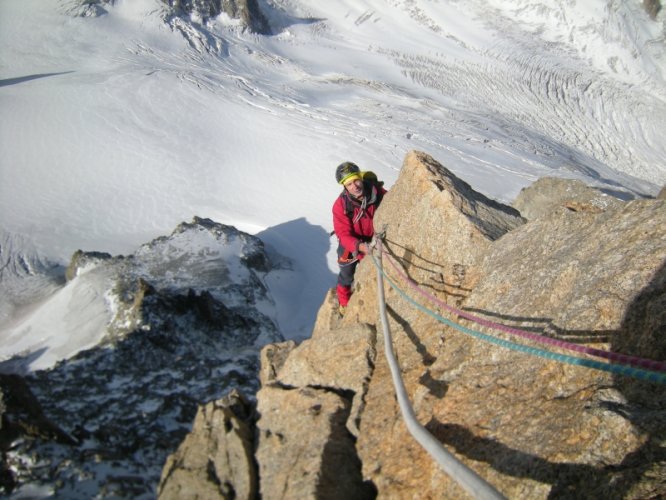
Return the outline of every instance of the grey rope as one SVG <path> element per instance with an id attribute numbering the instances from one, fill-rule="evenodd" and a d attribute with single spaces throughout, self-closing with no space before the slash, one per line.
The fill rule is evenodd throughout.
<path id="1" fill-rule="evenodd" d="M 483 499 L 500 499 L 504 498 L 496 489 L 454 456 L 419 423 L 408 398 L 405 386 L 400 374 L 400 369 L 393 350 L 391 333 L 388 324 L 384 291 L 381 251 L 381 239 L 377 238 L 377 246 L 379 250 L 379 259 L 375 259 L 374 255 L 370 254 L 377 265 L 377 278 L 379 311 L 383 329 L 385 345 L 385 353 L 390 369 L 396 394 L 403 418 L 410 433 L 416 440 L 437 462 L 442 470 L 452 478 L 474 498 Z"/>

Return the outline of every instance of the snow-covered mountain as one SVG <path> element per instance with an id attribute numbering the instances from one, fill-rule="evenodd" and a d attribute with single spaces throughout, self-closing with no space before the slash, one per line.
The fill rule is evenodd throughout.
<path id="1" fill-rule="evenodd" d="M 34 427 L 25 438 L 15 440 L 8 454 L 8 464 L 19 485 L 17 495 L 55 495 L 61 498 L 88 498 L 96 496 L 151 497 L 165 458 L 190 428 L 198 403 L 219 399 L 233 387 L 252 395 L 257 389 L 258 349 L 267 343 L 283 340 L 274 321 L 274 307 L 263 278 L 272 271 L 280 273 L 280 256 L 268 256 L 260 239 L 207 219 L 198 219 L 180 225 L 169 237 L 161 237 L 139 248 L 133 255 L 113 257 L 102 253 L 77 253 L 67 271 L 68 283 L 52 295 L 29 319 L 4 334 L 2 372 L 14 373 L 34 372 L 27 378 L 29 390 L 22 391 L 13 380 L 0 379 L 8 410 L 9 434 L 15 426 Z M 19 415 L 26 410 L 16 403 L 29 394 L 34 395 L 51 425 L 58 429 L 57 436 L 68 435 L 66 441 L 46 439 L 35 420 Z"/>
<path id="2" fill-rule="evenodd" d="M 277 267 L 249 285 L 262 293 L 260 311 L 251 315 L 268 330 L 252 341 L 251 358 L 260 342 L 281 336 L 298 339 L 309 337 L 316 311 L 337 272 L 330 209 L 339 188 L 332 179 L 335 165 L 348 159 L 378 173 L 390 189 L 407 150 L 424 150 L 479 191 L 498 201 L 511 202 L 522 188 L 543 176 L 575 178 L 625 199 L 655 195 L 666 181 L 666 93 L 665 18 L 661 10 L 652 19 L 638 0 L 541 1 L 537 0 L 340 0 L 258 0 L 271 34 L 254 33 L 243 20 L 205 10 L 206 2 L 164 2 L 157 0 L 76 1 L 6 0 L 0 3 L 0 320 L 0 348 L 4 369 L 40 370 L 35 379 L 62 380 L 99 361 L 91 355 L 115 357 L 117 353 L 102 344 L 119 310 L 107 292 L 123 267 L 135 284 L 149 265 L 134 267 L 147 254 L 164 256 L 159 238 L 196 215 L 259 237 Z M 193 288 L 199 309 L 202 294 L 219 291 L 240 247 L 228 246 L 211 267 L 197 268 L 210 250 L 187 231 L 181 252 L 195 259 L 149 275 L 188 281 L 177 293 Z M 95 264 L 66 283 L 65 270 L 76 251 L 83 261 Z M 72 409 L 64 404 L 48 410 L 59 416 Z M 201 398 L 217 397 L 217 391 L 203 390 Z M 124 331 L 142 331 L 138 322 Z M 146 360 L 129 357 L 138 366 Z"/>

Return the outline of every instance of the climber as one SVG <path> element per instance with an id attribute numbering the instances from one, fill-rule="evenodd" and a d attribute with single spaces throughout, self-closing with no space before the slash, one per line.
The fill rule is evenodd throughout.
<path id="1" fill-rule="evenodd" d="M 376 210 L 386 192 L 382 184 L 372 172 L 362 172 L 358 166 L 351 162 L 344 162 L 336 168 L 335 177 L 337 182 L 345 188 L 335 201 L 332 209 L 334 232 L 338 239 L 338 247 L 337 251 L 339 270 L 336 292 L 338 298 L 340 314 L 344 315 L 349 300 L 352 294 L 352 285 L 355 271 L 359 261 L 369 252 L 368 242 L 370 243 L 374 234 L 373 219 Z"/>

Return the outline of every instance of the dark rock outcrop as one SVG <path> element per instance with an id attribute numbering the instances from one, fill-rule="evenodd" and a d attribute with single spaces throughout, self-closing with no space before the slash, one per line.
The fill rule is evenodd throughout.
<path id="1" fill-rule="evenodd" d="M 52 442 L 67 445 L 79 444 L 75 439 L 45 415 L 41 405 L 22 376 L 15 374 L 0 374 L 0 493 L 10 495 L 19 484 L 14 472 L 19 468 L 16 459 L 7 457 L 15 442 L 38 439 L 45 442 Z"/>
<path id="2" fill-rule="evenodd" d="M 65 272 L 66 281 L 72 281 L 79 273 L 79 271 L 84 271 L 86 267 L 95 267 L 102 262 L 113 258 L 110 254 L 103 252 L 85 252 L 81 250 L 77 250 L 73 255 Z"/>
<path id="3" fill-rule="evenodd" d="M 643 0 L 643 5 L 646 11 L 651 19 L 656 19 L 657 15 L 661 10 L 662 6 L 660 0 Z"/>
<path id="4" fill-rule="evenodd" d="M 271 30 L 268 22 L 266 18 L 263 14 L 258 4 L 257 0 L 164 0 L 173 10 L 176 13 L 183 13 L 190 14 L 195 13 L 205 20 L 212 18 L 224 13 L 231 18 L 240 20 L 243 26 L 253 33 L 262 34 L 270 34 Z"/>
<path id="5" fill-rule="evenodd" d="M 385 231 L 384 269 L 394 286 L 385 285 L 390 327 L 403 378 L 418 420 L 453 454 L 509 498 L 568 498 L 572 497 L 655 498 L 666 494 L 663 442 L 666 437 L 666 386 L 619 373 L 582 366 L 564 345 L 579 345 L 665 361 L 666 355 L 666 208 L 664 199 L 621 202 L 570 181 L 543 180 L 522 192 L 518 203 L 529 222 L 516 210 L 483 197 L 426 154 L 409 153 L 398 180 L 390 190 L 376 216 L 376 228 Z M 312 337 L 301 344 L 274 344 L 263 349 L 262 388 L 257 395 L 257 456 L 260 493 L 265 497 L 316 497 L 323 492 L 339 498 L 334 491 L 325 489 L 331 469 L 340 465 L 326 454 L 334 443 L 343 443 L 334 455 L 350 465 L 337 478 L 348 487 L 345 496 L 403 498 L 459 498 L 467 495 L 408 434 L 396 401 L 389 369 L 382 352 L 384 343 L 377 312 L 377 278 L 372 259 L 365 258 L 357 270 L 355 292 L 344 317 L 336 316 L 334 292 L 325 297 Z M 412 283 L 440 302 L 483 319 L 567 343 L 546 347 L 535 338 L 519 338 L 458 317 L 412 290 Z M 413 306 L 406 296 L 463 327 L 458 329 Z M 554 351 L 553 356 L 532 356 L 547 350 Z"/>
<path id="6" fill-rule="evenodd" d="M 64 0 L 61 4 L 61 8 L 69 15 L 80 17 L 98 17 L 107 13 L 107 6 L 113 6 L 116 0 Z"/>

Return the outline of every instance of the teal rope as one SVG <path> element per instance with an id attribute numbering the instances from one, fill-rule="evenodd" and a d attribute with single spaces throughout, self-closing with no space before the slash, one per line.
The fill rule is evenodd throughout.
<path id="1" fill-rule="evenodd" d="M 370 254 L 374 264 L 380 270 L 391 287 L 402 297 L 423 312 L 443 323 L 461 332 L 490 343 L 516 351 L 560 362 L 599 370 L 621 375 L 628 376 L 661 384 L 666 384 L 666 374 L 646 370 L 624 365 L 619 365 L 565 355 L 537 348 L 527 346 L 487 335 L 458 324 L 423 306 L 415 301 L 390 280 L 381 266 L 379 266 L 374 255 Z"/>

